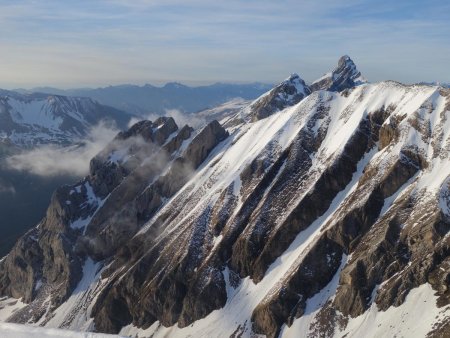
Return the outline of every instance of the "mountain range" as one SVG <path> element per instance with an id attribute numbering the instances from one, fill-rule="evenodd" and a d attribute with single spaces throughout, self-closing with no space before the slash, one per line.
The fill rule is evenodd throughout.
<path id="1" fill-rule="evenodd" d="M 89 98 L 64 96 L 38 93 L 22 94 L 12 91 L 0 90 L 0 140 L 5 144 L 9 144 L 21 147 L 31 147 L 44 144 L 53 144 L 70 145 L 83 138 L 93 126 L 103 121 L 109 121 L 115 123 L 119 128 L 124 128 L 133 116 L 117 109 L 102 105 Z"/>
<path id="2" fill-rule="evenodd" d="M 67 161 L 72 156 L 92 156 L 96 148 L 102 147 L 107 137 L 114 130 L 126 128 L 130 120 L 139 120 L 139 117 L 100 103 L 93 98 L 74 96 L 76 91 L 67 92 L 51 88 L 41 88 L 36 91 L 14 91 L 0 90 L 0 213 L 3 217 L 0 221 L 0 230 L 3 235 L 0 241 L 0 256 L 6 254 L 20 235 L 34 223 L 43 217 L 52 193 L 58 186 L 83 176 L 80 170 L 71 170 L 69 164 L 65 165 L 68 170 L 60 172 L 50 164 L 46 164 L 48 156 L 55 157 L 61 156 L 60 161 Z M 193 101 L 189 95 L 179 96 L 178 91 L 194 91 L 202 95 L 211 94 L 211 100 L 199 101 L 199 108 L 216 100 L 220 102 L 232 94 L 255 98 L 260 94 L 263 87 L 242 85 L 218 85 L 196 89 L 180 85 L 167 84 L 164 93 L 168 98 L 172 91 L 179 105 Z M 224 110 L 235 109 L 248 101 L 236 98 L 211 110 L 202 111 L 190 118 L 190 122 L 202 123 L 215 114 L 223 114 Z M 118 86 L 110 96 L 115 97 L 122 97 L 134 89 L 141 88 L 136 86 Z M 29 167 L 35 167 L 39 169 L 38 173 L 28 171 Z M 135 95 L 132 99 L 137 95 L 145 96 L 146 91 L 142 91 Z M 89 94 L 86 89 L 82 94 Z M 20 163 L 25 159 L 25 164 Z"/>
<path id="3" fill-rule="evenodd" d="M 48 87 L 35 88 L 31 90 L 18 89 L 17 91 L 22 93 L 39 92 L 65 96 L 88 97 L 93 99 L 101 103 L 132 114 L 145 117 L 151 114 L 164 115 L 166 111 L 175 109 L 185 113 L 192 113 L 219 105 L 236 98 L 241 98 L 246 100 L 253 99 L 270 89 L 272 85 L 260 83 L 244 84 L 234 84 L 218 83 L 209 85 L 194 87 L 187 86 L 176 82 L 170 82 L 161 87 L 148 84 L 143 86 L 131 85 L 123 85 L 111 86 L 100 88 L 89 88 L 64 90 Z"/>
<path id="4" fill-rule="evenodd" d="M 450 336 L 450 89 L 431 85 L 406 85 L 392 81 L 367 83 L 349 56 L 342 56 L 335 69 L 309 85 L 295 73 L 253 101 L 235 110 L 225 109 L 197 130 L 187 125 L 178 125 L 171 116 L 141 121 L 121 132 L 90 162 L 89 175 L 74 184 L 62 186 L 54 192 L 45 217 L 17 241 L 11 252 L 0 261 L 0 319 L 8 322 L 85 331 L 107 332 L 132 337 L 254 337 L 262 334 L 268 337 L 374 337 L 397 336 L 444 337 Z"/>

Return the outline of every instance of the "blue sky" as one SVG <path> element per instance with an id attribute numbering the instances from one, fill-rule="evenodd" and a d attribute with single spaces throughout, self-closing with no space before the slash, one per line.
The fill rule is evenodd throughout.
<path id="1" fill-rule="evenodd" d="M 162 83 L 168 81 L 178 81 L 194 85 L 219 81 L 230 82 L 278 82 L 295 71 L 307 81 L 312 81 L 334 67 L 340 55 L 349 54 L 365 77 L 372 81 L 391 79 L 409 83 L 420 81 L 450 81 L 450 1 L 426 1 L 410 0 L 386 1 L 348 0 L 344 1 L 330 0 L 228 1 L 198 0 L 80 0 L 76 1 L 42 0 L 31 1 L 15 0 L 1 0 L 0 8 L 0 87 L 7 88 L 42 86 L 72 87 L 97 86 L 124 83 Z"/>

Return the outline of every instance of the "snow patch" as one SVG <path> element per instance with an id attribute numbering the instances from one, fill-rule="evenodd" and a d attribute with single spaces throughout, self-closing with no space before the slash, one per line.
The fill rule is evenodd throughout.
<path id="1" fill-rule="evenodd" d="M 98 333 L 68 331 L 70 330 L 53 329 L 16 324 L 8 323 L 0 323 L 0 330 L 2 338 L 28 338 L 32 337 L 47 338 L 105 338 L 120 337 L 117 335 L 113 335 Z"/>
<path id="2" fill-rule="evenodd" d="M 86 331 L 90 331 L 94 329 L 93 320 L 90 315 L 96 295 L 97 288 L 100 282 L 101 266 L 100 262 L 94 262 L 91 258 L 87 258 L 84 264 L 82 278 L 72 293 L 68 300 L 63 303 L 60 307 L 53 311 L 54 315 L 46 325 L 48 327 L 62 327 L 75 330 Z"/>
<path id="3" fill-rule="evenodd" d="M 446 314 L 448 315 L 449 306 L 438 308 L 436 305 L 436 298 L 435 293 L 430 284 L 426 283 L 416 288 L 411 290 L 406 298 L 405 302 L 399 307 L 391 307 L 386 311 L 379 311 L 376 304 L 372 303 L 370 309 L 360 316 L 355 318 L 350 318 L 349 322 L 343 331 L 334 333 L 336 337 L 378 337 L 425 337 L 431 331 L 433 324 L 437 322 Z"/>

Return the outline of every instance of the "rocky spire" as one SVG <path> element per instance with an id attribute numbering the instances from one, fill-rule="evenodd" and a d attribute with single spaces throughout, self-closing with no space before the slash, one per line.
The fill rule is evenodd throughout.
<path id="1" fill-rule="evenodd" d="M 331 72 L 326 74 L 312 83 L 311 88 L 312 91 L 320 90 L 339 91 L 367 82 L 362 76 L 352 59 L 348 55 L 344 55 L 339 59 L 337 67 Z"/>

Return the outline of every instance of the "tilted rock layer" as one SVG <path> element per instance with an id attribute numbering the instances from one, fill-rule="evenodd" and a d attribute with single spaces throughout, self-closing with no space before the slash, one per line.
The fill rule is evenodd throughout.
<path id="1" fill-rule="evenodd" d="M 425 300 L 430 317 L 415 332 L 438 337 L 450 334 L 450 318 L 447 311 L 450 300 L 450 91 L 436 86 L 407 86 L 392 82 L 356 85 L 339 77 L 340 88 L 310 89 L 296 74 L 229 119 L 228 132 L 217 120 L 196 131 L 187 126 L 181 129 L 169 118 L 141 122 L 120 135 L 91 162 L 91 174 L 75 186 L 61 188 L 55 194 L 45 219 L 19 241 L 11 253 L 0 262 L 0 294 L 27 302 L 19 306 L 10 298 L 3 300 L 4 308 L 18 306 L 8 320 L 69 328 L 135 335 L 249 337 L 257 333 L 268 336 L 355 336 L 368 323 L 378 323 L 365 333 L 373 336 L 398 333 L 406 336 L 416 321 L 417 302 Z M 393 327 L 386 317 L 400 318 Z M 356 72 L 340 73 L 354 80 Z M 347 59 L 341 59 L 339 66 L 345 67 Z"/>

